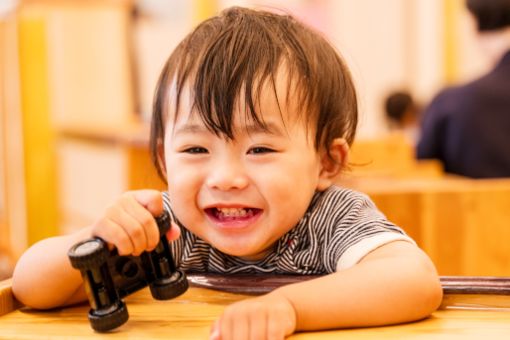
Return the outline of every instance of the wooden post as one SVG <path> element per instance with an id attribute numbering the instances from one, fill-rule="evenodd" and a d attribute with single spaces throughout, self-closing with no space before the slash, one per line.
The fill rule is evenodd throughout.
<path id="1" fill-rule="evenodd" d="M 45 20 L 38 8 L 29 8 L 21 11 L 19 21 L 19 57 L 21 101 L 22 115 L 26 195 L 27 235 L 29 245 L 41 239 L 58 234 L 55 140 L 55 136 L 50 117 L 49 87 Z"/>

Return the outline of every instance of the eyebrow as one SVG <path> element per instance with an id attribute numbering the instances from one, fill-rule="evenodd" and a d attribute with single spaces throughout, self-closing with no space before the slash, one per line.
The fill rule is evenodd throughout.
<path id="1" fill-rule="evenodd" d="M 245 126 L 245 130 L 249 133 L 253 134 L 262 133 L 268 133 L 274 135 L 283 135 L 283 131 L 281 130 L 280 126 L 274 123 L 270 122 L 266 122 L 265 121 L 264 126 L 262 126 L 258 124 L 250 124 Z"/>
<path id="2" fill-rule="evenodd" d="M 202 133 L 209 132 L 207 128 L 205 126 L 198 124 L 185 124 L 177 129 L 175 132 L 176 135 L 180 134 L 191 133 Z"/>
<path id="3" fill-rule="evenodd" d="M 268 133 L 274 135 L 285 135 L 280 127 L 280 126 L 271 122 L 267 122 L 264 126 L 257 124 L 249 124 L 244 126 L 244 131 L 250 134 L 257 134 Z M 190 133 L 209 133 L 210 131 L 208 128 L 201 124 L 189 123 L 191 124 L 186 124 L 178 128 L 175 132 L 176 135 Z"/>

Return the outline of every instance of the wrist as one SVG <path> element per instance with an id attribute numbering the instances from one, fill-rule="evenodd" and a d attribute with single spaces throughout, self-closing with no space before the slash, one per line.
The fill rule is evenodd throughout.
<path id="1" fill-rule="evenodd" d="M 276 289 L 270 293 L 268 295 L 277 300 L 280 301 L 281 305 L 285 306 L 287 311 L 287 315 L 289 315 L 288 326 L 287 330 L 286 335 L 289 335 L 295 332 L 298 328 L 298 314 L 294 304 L 292 300 L 285 292 L 285 287 Z"/>

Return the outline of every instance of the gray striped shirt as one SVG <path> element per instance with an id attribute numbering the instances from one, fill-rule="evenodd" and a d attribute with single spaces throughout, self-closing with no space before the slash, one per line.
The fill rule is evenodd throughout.
<path id="1" fill-rule="evenodd" d="M 172 244 L 172 251 L 177 267 L 188 272 L 231 273 L 247 274 L 260 273 L 291 274 L 324 274 L 351 267 L 372 250 L 384 244 L 397 240 L 413 241 L 398 227 L 388 221 L 369 198 L 364 194 L 347 189 L 332 186 L 325 191 L 316 193 L 306 213 L 297 225 L 279 239 L 273 247 L 273 251 L 259 261 L 248 261 L 221 252 L 190 232 L 176 220 L 172 212 L 167 193 L 163 194 L 165 209 L 169 211 L 172 217 L 181 227 L 181 237 Z"/>

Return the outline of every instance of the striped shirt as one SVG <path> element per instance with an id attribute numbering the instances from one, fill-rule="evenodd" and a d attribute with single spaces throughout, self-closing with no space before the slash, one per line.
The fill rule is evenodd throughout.
<path id="1" fill-rule="evenodd" d="M 306 275 L 330 273 L 351 267 L 371 251 L 382 245 L 397 240 L 413 241 L 398 227 L 388 221 L 365 194 L 333 186 L 322 192 L 317 192 L 313 197 L 310 205 L 300 222 L 277 241 L 270 253 L 260 260 L 254 261 L 245 260 L 221 252 L 193 234 L 178 222 L 172 212 L 167 193 L 163 193 L 165 209 L 169 211 L 172 218 L 181 228 L 181 237 L 171 244 L 173 256 L 177 267 L 187 272 L 230 273 L 243 274 L 263 273 L 286 274 L 301 274 Z"/>

